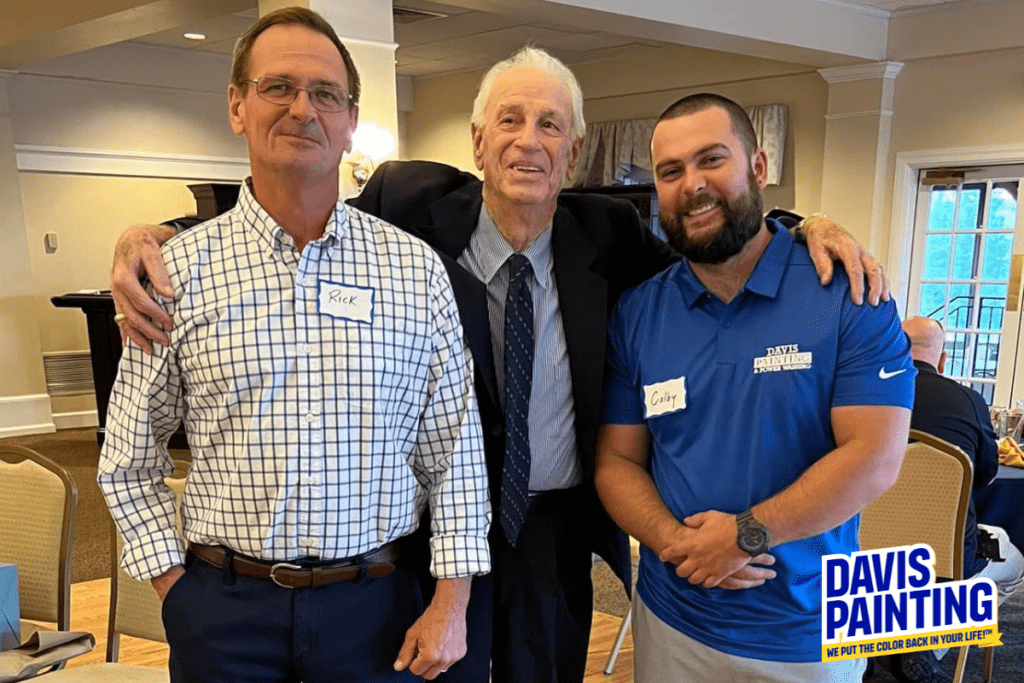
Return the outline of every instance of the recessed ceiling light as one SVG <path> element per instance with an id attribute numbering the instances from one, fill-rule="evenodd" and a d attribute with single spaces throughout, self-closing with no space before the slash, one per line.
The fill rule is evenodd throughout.
<path id="1" fill-rule="evenodd" d="M 202 41 L 206 39 L 206 35 L 201 33 L 193 32 L 187 32 L 183 34 L 183 37 L 189 40 L 198 41 Z"/>

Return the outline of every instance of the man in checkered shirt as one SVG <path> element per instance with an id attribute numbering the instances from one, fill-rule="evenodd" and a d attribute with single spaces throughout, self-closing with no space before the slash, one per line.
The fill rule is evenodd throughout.
<path id="1" fill-rule="evenodd" d="M 446 269 L 430 247 L 390 225 L 339 202 L 338 166 L 357 124 L 359 81 L 352 59 L 328 23 L 307 9 L 289 8 L 265 16 L 238 41 L 228 94 L 231 127 L 247 139 L 252 173 L 233 211 L 171 239 L 164 248 L 175 296 L 162 304 L 175 323 L 167 344 L 151 356 L 129 344 L 111 398 L 99 482 L 125 543 L 122 564 L 132 577 L 151 581 L 162 601 L 173 681 L 385 681 L 435 677 L 465 654 L 465 612 L 472 576 L 489 571 L 487 485 L 471 364 Z M 394 541 L 414 530 L 426 504 L 432 511 L 431 571 L 438 577 L 437 592 L 424 611 L 416 579 L 397 556 Z M 194 458 L 181 508 L 187 553 L 174 529 L 174 497 L 162 480 L 173 469 L 166 442 L 183 419 Z"/>

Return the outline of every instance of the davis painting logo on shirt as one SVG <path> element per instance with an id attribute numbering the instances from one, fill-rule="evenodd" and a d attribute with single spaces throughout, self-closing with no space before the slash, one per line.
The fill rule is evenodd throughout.
<path id="1" fill-rule="evenodd" d="M 934 552 L 928 544 L 856 552 L 851 555 L 830 555 L 822 557 L 822 662 L 974 644 L 983 647 L 1000 645 L 997 614 L 998 598 L 994 582 L 987 578 L 935 583 Z"/>
<path id="2" fill-rule="evenodd" d="M 800 352 L 798 344 L 788 344 L 766 348 L 766 356 L 754 358 L 753 363 L 754 374 L 773 372 L 810 369 L 812 362 L 812 352 Z"/>

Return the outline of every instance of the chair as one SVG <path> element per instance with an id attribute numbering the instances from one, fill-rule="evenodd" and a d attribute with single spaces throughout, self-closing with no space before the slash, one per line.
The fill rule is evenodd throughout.
<path id="1" fill-rule="evenodd" d="M 934 549 L 936 577 L 960 581 L 963 577 L 963 560 L 965 525 L 970 500 L 973 468 L 970 458 L 957 446 L 923 432 L 912 429 L 897 483 L 860 512 L 860 545 L 863 550 L 927 543 Z M 953 683 L 962 682 L 968 647 L 959 648 Z M 986 653 L 984 681 L 990 681 L 995 648 L 991 646 Z"/>
<path id="2" fill-rule="evenodd" d="M 622 619 L 621 623 L 612 648 L 610 652 L 603 671 L 605 675 L 610 675 L 613 671 L 627 632 L 630 626 L 631 618 L 632 606 L 630 605 Z M 632 573 L 632 585 L 634 592 L 638 576 L 640 545 L 638 541 L 634 538 L 630 537 L 630 542 Z"/>
<path id="3" fill-rule="evenodd" d="M 53 622 L 60 631 L 70 631 L 70 582 L 71 558 L 78 493 L 74 480 L 65 468 L 36 452 L 20 446 L 0 445 L 0 561 L 15 564 L 18 572 L 20 617 L 24 620 Z"/>
<path id="4" fill-rule="evenodd" d="M 126 665 L 118 663 L 120 636 L 125 635 L 163 643 L 167 643 L 161 616 L 161 602 L 148 581 L 139 581 L 130 577 L 119 565 L 123 541 L 115 525 L 112 531 L 110 614 L 108 621 L 106 663 L 67 669 L 47 676 L 46 683 L 72 683 L 115 680 L 125 683 L 164 683 L 169 680 L 167 670 L 143 666 Z M 185 486 L 188 462 L 175 461 L 175 472 L 165 480 L 177 497 L 178 514 L 176 519 L 179 535 L 181 531 L 180 506 Z"/>

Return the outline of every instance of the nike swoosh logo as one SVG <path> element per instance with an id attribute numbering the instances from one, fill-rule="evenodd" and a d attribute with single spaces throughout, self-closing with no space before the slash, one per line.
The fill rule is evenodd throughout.
<path id="1" fill-rule="evenodd" d="M 886 380 L 902 373 L 906 371 L 906 368 L 891 372 L 887 372 L 883 366 L 879 371 L 878 376 L 880 380 Z"/>

